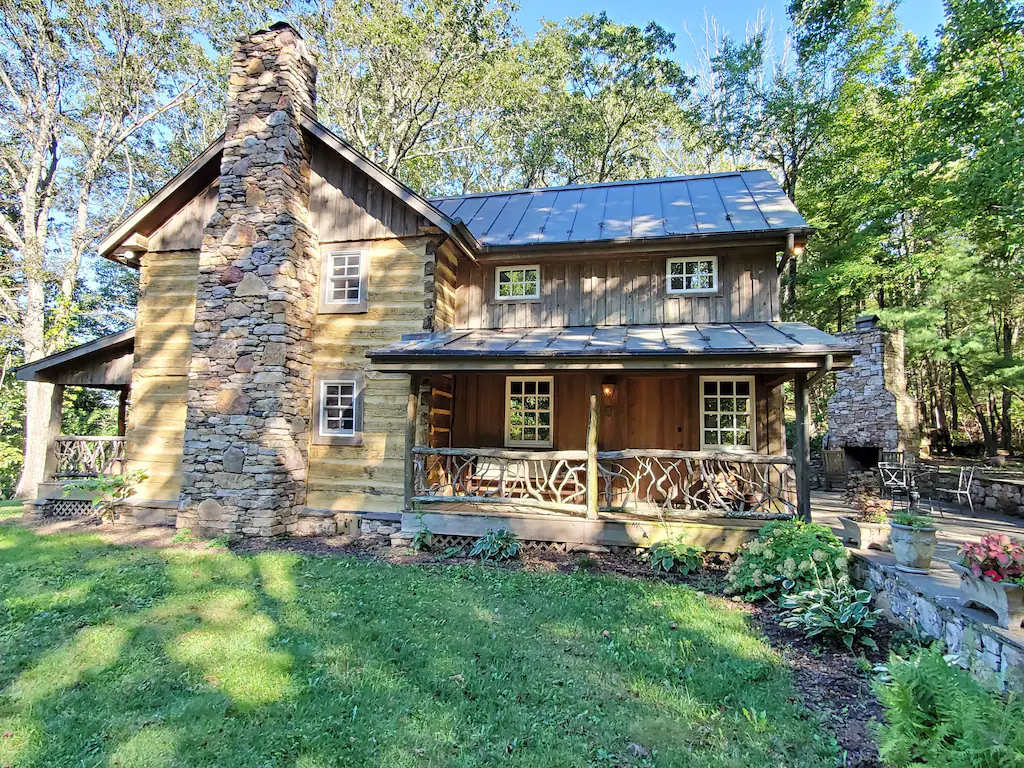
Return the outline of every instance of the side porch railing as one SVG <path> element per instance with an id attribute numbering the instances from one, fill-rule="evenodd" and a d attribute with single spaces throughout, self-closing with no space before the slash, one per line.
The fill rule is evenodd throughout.
<path id="1" fill-rule="evenodd" d="M 54 439 L 55 479 L 65 479 L 118 474 L 122 472 L 125 453 L 126 437 L 105 437 L 61 436 Z"/>
<path id="2" fill-rule="evenodd" d="M 795 461 L 792 457 L 698 451 L 676 451 L 651 449 L 596 452 L 596 481 L 588 493 L 588 451 L 537 451 L 484 448 L 440 448 L 414 447 L 412 451 L 414 469 L 412 502 L 419 503 L 455 502 L 516 504 L 572 514 L 595 516 L 600 511 L 662 517 L 683 512 L 742 517 L 790 516 L 796 513 Z"/>

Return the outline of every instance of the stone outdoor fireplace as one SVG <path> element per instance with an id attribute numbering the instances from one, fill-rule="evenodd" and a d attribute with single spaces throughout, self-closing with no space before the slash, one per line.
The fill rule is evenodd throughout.
<path id="1" fill-rule="evenodd" d="M 837 371 L 836 392 L 828 401 L 829 448 L 842 448 L 848 469 L 864 469 L 876 466 L 882 451 L 903 451 L 915 456 L 919 449 L 920 435 L 916 402 L 907 392 L 906 386 L 904 337 L 902 330 L 888 330 L 879 326 L 877 315 L 863 315 L 857 319 L 855 330 L 837 335 L 860 346 L 860 352 L 851 368 Z"/>

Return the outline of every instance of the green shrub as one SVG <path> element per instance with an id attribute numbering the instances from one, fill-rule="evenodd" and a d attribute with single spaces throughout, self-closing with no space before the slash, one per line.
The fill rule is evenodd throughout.
<path id="1" fill-rule="evenodd" d="M 705 560 L 705 548 L 687 543 L 688 534 L 684 533 L 661 540 L 652 545 L 647 551 L 646 556 L 653 570 L 658 571 L 670 572 L 674 571 L 685 575 L 698 570 L 704 566 Z"/>
<path id="2" fill-rule="evenodd" d="M 800 592 L 815 588 L 817 580 L 815 567 L 829 567 L 837 578 L 846 574 L 848 553 L 840 541 L 827 527 L 798 520 L 771 521 L 761 528 L 756 539 L 744 545 L 726 576 L 726 593 L 742 595 L 752 600 L 788 592 Z M 783 582 L 793 582 L 785 587 Z"/>
<path id="3" fill-rule="evenodd" d="M 93 509 L 106 521 L 112 520 L 117 512 L 118 505 L 133 494 L 137 485 L 148 478 L 148 473 L 141 469 L 115 475 L 105 475 L 71 480 L 65 483 L 62 496 L 67 497 L 74 489 L 99 494 L 92 503 Z"/>
<path id="4" fill-rule="evenodd" d="M 852 651 L 855 640 L 859 639 L 866 646 L 877 649 L 877 645 L 872 638 L 863 636 L 863 632 L 874 626 L 881 611 L 870 609 L 871 592 L 854 589 L 845 573 L 834 579 L 830 573 L 825 579 L 821 579 L 815 588 L 788 595 L 782 598 L 780 606 L 788 611 L 781 622 L 783 626 L 802 629 L 808 638 L 818 637 L 835 642 L 841 641 Z"/>
<path id="5" fill-rule="evenodd" d="M 885 710 L 885 722 L 880 728 L 880 753 L 886 764 L 898 767 L 912 765 L 957 768 L 998 768 L 1021 764 L 1021 755 L 1024 751 L 1024 729 L 1019 727 L 1024 718 L 1024 701 L 1015 697 L 1005 699 L 984 689 L 963 670 L 949 664 L 937 645 L 918 652 L 906 660 L 894 656 L 887 665 L 888 681 L 875 683 L 875 691 Z"/>
<path id="6" fill-rule="evenodd" d="M 895 524 L 910 527 L 916 530 L 923 530 L 935 528 L 935 522 L 931 517 L 924 515 L 918 515 L 906 512 L 898 512 L 890 516 L 890 521 Z"/>
<path id="7" fill-rule="evenodd" d="M 498 561 L 515 558 L 521 553 L 522 546 L 516 535 L 507 529 L 502 528 L 497 530 L 489 529 L 475 542 L 470 552 L 470 556 L 478 556 L 483 560 L 494 560 Z"/>
<path id="8" fill-rule="evenodd" d="M 414 551 L 418 552 L 423 551 L 429 551 L 433 543 L 433 533 L 425 527 L 422 527 L 413 534 L 410 544 L 410 548 Z"/>

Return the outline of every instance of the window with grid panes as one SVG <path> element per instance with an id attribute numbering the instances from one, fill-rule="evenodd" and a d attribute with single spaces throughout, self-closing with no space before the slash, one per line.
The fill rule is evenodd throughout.
<path id="1" fill-rule="evenodd" d="M 338 252 L 329 254 L 328 265 L 327 293 L 326 300 L 327 304 L 358 304 L 361 300 L 361 270 L 362 254 L 358 252 Z"/>
<path id="2" fill-rule="evenodd" d="M 701 397 L 701 445 L 702 449 L 754 450 L 753 377 L 700 377 Z"/>
<path id="3" fill-rule="evenodd" d="M 507 377 L 506 382 L 506 445 L 548 447 L 552 446 L 553 426 L 553 377 Z"/>
<path id="4" fill-rule="evenodd" d="M 540 268 L 538 264 L 528 266 L 504 267 L 496 267 L 496 283 L 495 299 L 500 300 L 531 299 L 540 298 Z"/>
<path id="5" fill-rule="evenodd" d="M 688 293 L 717 291 L 718 285 L 718 260 L 716 256 L 671 258 L 667 260 L 667 288 L 669 293 Z"/>
<path id="6" fill-rule="evenodd" d="M 355 381 L 323 381 L 321 385 L 321 399 L 320 430 L 322 435 L 331 435 L 350 436 L 356 433 L 356 406 L 357 386 Z"/>

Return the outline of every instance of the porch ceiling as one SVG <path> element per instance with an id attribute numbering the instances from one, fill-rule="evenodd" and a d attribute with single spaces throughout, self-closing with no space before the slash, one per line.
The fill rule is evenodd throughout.
<path id="1" fill-rule="evenodd" d="M 377 369 L 407 371 L 513 369 L 658 369 L 738 367 L 764 369 L 818 367 L 821 358 L 832 354 L 835 368 L 849 365 L 858 347 L 802 322 L 757 322 L 594 327 L 590 326 L 544 328 L 455 330 L 441 333 L 409 334 L 399 342 L 367 352 Z"/>
<path id="2" fill-rule="evenodd" d="M 112 389 L 122 389 L 130 386 L 135 336 L 135 328 L 130 328 L 48 356 L 23 365 L 15 369 L 17 379 L 23 381 L 41 381 L 57 384 Z"/>

